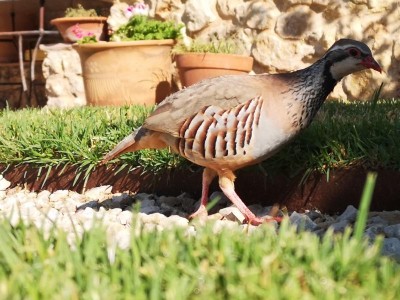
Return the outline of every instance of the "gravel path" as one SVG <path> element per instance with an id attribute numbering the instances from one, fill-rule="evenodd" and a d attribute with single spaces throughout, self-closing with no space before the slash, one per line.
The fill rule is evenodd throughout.
<path id="1" fill-rule="evenodd" d="M 91 189 L 82 194 L 66 190 L 59 190 L 55 192 L 43 191 L 38 193 L 32 192 L 20 187 L 10 188 L 10 183 L 0 175 L 0 216 L 8 220 L 13 226 L 21 220 L 26 224 L 33 224 L 48 233 L 55 225 L 67 232 L 69 242 L 73 245 L 77 233 L 81 234 L 100 222 L 106 226 L 108 240 L 111 245 L 127 248 L 129 244 L 133 211 L 139 211 L 137 219 L 145 230 L 163 230 L 177 226 L 185 228 L 189 234 L 196 235 L 196 226 L 201 226 L 200 222 L 190 223 L 185 217 L 195 210 L 198 201 L 185 194 L 176 197 L 162 196 L 141 193 L 135 195 L 127 193 L 111 193 L 112 186 L 102 186 Z M 365 235 L 372 239 L 379 235 L 384 235 L 383 254 L 391 256 L 400 262 L 400 210 L 387 212 L 371 212 L 369 216 Z M 304 228 L 319 235 L 323 235 L 329 227 L 336 232 L 343 232 L 346 227 L 354 224 L 358 210 L 352 206 L 348 206 L 346 210 L 339 216 L 333 216 L 322 214 L 317 211 L 311 211 L 304 213 L 290 212 L 290 222 L 296 226 Z M 216 192 L 211 195 L 210 200 L 218 197 L 218 201 L 211 211 L 208 219 L 214 220 L 213 230 L 217 233 L 222 227 L 236 228 L 240 230 L 257 230 L 255 226 L 241 224 L 244 218 L 236 208 L 229 206 L 229 202 L 222 193 Z M 270 211 L 271 207 L 263 207 L 259 205 L 252 205 L 248 207 L 258 216 L 264 216 Z M 273 226 L 277 226 L 276 222 L 269 222 Z"/>

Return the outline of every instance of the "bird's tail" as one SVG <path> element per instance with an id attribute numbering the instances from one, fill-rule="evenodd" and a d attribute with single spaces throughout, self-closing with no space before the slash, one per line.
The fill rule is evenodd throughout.
<path id="1" fill-rule="evenodd" d="M 108 153 L 103 157 L 100 163 L 102 165 L 115 158 L 127 152 L 132 152 L 138 150 L 139 150 L 137 146 L 137 138 L 136 138 L 139 134 L 141 127 L 140 127 L 127 136 L 120 142 Z"/>

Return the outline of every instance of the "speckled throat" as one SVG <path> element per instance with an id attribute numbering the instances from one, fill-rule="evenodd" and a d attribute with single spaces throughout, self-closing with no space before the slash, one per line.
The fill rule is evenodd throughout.
<path id="1" fill-rule="evenodd" d="M 330 69 L 331 63 L 323 58 L 307 68 L 290 73 L 282 74 L 277 74 L 276 76 L 280 77 L 288 83 L 289 88 L 281 94 L 290 94 L 290 97 L 301 103 L 303 107 L 300 114 L 296 113 L 291 115 L 291 110 L 288 106 L 288 115 L 290 115 L 292 119 L 292 126 L 302 129 L 307 127 L 311 122 L 319 109 L 328 96 L 332 91 L 337 83 L 337 82 L 332 76 L 329 69 Z"/>

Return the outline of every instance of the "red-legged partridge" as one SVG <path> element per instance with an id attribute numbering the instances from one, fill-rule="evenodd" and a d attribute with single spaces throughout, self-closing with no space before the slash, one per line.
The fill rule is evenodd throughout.
<path id="1" fill-rule="evenodd" d="M 109 153 L 102 159 L 104 163 L 126 152 L 149 148 L 154 149 L 169 147 L 175 152 L 196 164 L 204 166 L 201 204 L 199 208 L 191 217 L 204 213 L 208 198 L 208 187 L 215 176 L 219 176 L 219 185 L 223 192 L 244 215 L 248 223 L 256 225 L 261 223 L 265 220 L 255 216 L 242 201 L 236 193 L 234 188 L 235 170 L 257 163 L 271 156 L 296 136 L 303 129 L 309 125 L 328 95 L 343 77 L 352 73 L 370 68 L 381 72 L 381 68 L 372 56 L 371 51 L 366 44 L 350 39 L 341 39 L 333 44 L 323 57 L 307 68 L 286 74 L 235 75 L 225 76 L 208 79 L 173 94 L 160 103 L 154 112 L 145 120 L 144 124 L 124 139 Z"/>

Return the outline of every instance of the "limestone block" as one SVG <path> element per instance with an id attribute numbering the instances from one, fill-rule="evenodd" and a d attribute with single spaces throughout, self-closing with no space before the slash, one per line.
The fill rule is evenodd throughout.
<path id="1" fill-rule="evenodd" d="M 227 17 L 232 18 L 230 17 L 235 17 L 236 19 L 237 11 L 239 10 L 243 12 L 244 15 L 246 5 L 244 4 L 244 0 L 217 0 L 217 10 L 221 16 L 225 18 Z M 241 9 L 237 9 L 240 8 L 241 6 Z"/>
<path id="2" fill-rule="evenodd" d="M 393 41 L 393 58 L 398 62 L 400 62 L 400 41 L 396 40 L 398 41 Z"/>
<path id="3" fill-rule="evenodd" d="M 398 3 L 392 2 L 391 5 L 386 6 L 386 10 L 385 13 L 380 13 L 379 15 L 380 19 L 380 23 L 387 27 L 388 32 L 398 32 L 400 27 L 400 4 Z"/>
<path id="4" fill-rule="evenodd" d="M 352 15 L 348 15 L 341 18 L 339 19 L 337 24 L 338 30 L 338 36 L 343 37 L 350 38 L 358 40 L 363 40 L 364 36 L 364 26 L 369 23 L 367 23 L 368 16 L 358 17 L 360 16 Z"/>
<path id="5" fill-rule="evenodd" d="M 64 75 L 58 74 L 56 75 L 50 76 L 46 81 L 46 85 L 45 85 L 48 97 L 49 96 L 56 97 L 68 95 L 69 96 L 73 94 L 70 91 L 70 87 L 68 79 L 63 76 Z"/>
<path id="6" fill-rule="evenodd" d="M 286 1 L 278 0 L 274 0 L 275 3 L 279 10 L 284 11 L 288 10 L 288 9 L 297 5 L 308 5 L 308 6 L 312 4 L 313 0 L 284 0 Z"/>
<path id="7" fill-rule="evenodd" d="M 331 0 L 333 1 L 329 1 L 328 5 L 326 7 L 323 12 L 323 16 L 326 21 L 329 22 L 336 20 L 342 17 L 350 14 L 350 10 L 349 6 L 350 6 L 348 2 L 344 2 L 340 0 Z"/>
<path id="8" fill-rule="evenodd" d="M 318 11 L 322 11 L 323 10 L 328 6 L 330 2 L 333 2 L 330 0 L 313 0 L 311 6 L 312 6 L 314 10 Z"/>
<path id="9" fill-rule="evenodd" d="M 314 47 L 303 43 L 296 43 L 295 41 L 283 40 L 273 35 L 268 31 L 264 31 L 256 37 L 256 40 L 252 52 L 252 54 L 259 63 L 266 67 L 267 71 L 292 71 L 309 66 L 303 62 L 303 59 L 310 58 L 315 52 Z"/>
<path id="10" fill-rule="evenodd" d="M 276 20 L 280 14 L 279 10 L 276 7 L 273 2 L 257 1 L 253 1 L 247 8 L 246 24 L 249 28 L 261 30 L 269 29 L 274 27 Z"/>
<path id="11" fill-rule="evenodd" d="M 63 70 L 63 68 L 61 60 L 57 59 L 56 55 L 53 54 L 55 53 L 49 52 L 46 55 L 46 57 L 43 62 L 42 66 L 43 72 L 45 78 L 49 77 L 52 74 L 62 74 Z"/>
<path id="12" fill-rule="evenodd" d="M 379 86 L 383 80 L 383 76 L 378 73 L 370 70 L 366 70 L 361 72 L 347 76 L 342 80 L 343 89 L 346 94 L 348 99 L 355 100 L 369 100 L 374 92 Z"/>
<path id="13" fill-rule="evenodd" d="M 200 1 L 194 0 L 188 0 L 185 5 L 184 15 L 183 13 L 182 19 L 186 26 L 189 32 L 197 32 L 205 28 L 209 24 L 216 20 L 217 20 L 216 5 L 216 0 L 204 0 Z"/>
<path id="14" fill-rule="evenodd" d="M 219 20 L 214 22 L 201 31 L 201 32 L 198 36 L 197 34 L 196 40 L 207 42 L 216 37 L 217 39 L 226 38 L 230 37 L 230 36 L 234 35 L 236 29 L 232 22 L 223 20 Z"/>
<path id="15" fill-rule="evenodd" d="M 82 78 L 83 77 L 78 74 L 74 73 L 65 73 L 65 77 L 68 81 L 69 85 L 69 90 L 71 94 L 76 96 L 81 95 L 85 96 L 84 84 Z"/>
<path id="16" fill-rule="evenodd" d="M 325 28 L 320 40 L 319 44 L 316 50 L 317 54 L 322 55 L 323 55 L 328 48 L 337 40 L 337 26 L 327 26 L 329 27 Z"/>
<path id="17" fill-rule="evenodd" d="M 65 55 L 62 60 L 63 73 L 69 73 L 82 74 L 82 69 L 80 61 L 80 58 L 77 52 L 73 49 L 72 50 L 65 53 Z"/>
<path id="18" fill-rule="evenodd" d="M 70 44 L 66 44 L 58 43 L 60 44 L 46 45 L 40 45 L 40 49 L 44 51 L 46 55 L 42 66 L 45 78 L 52 74 L 62 74 L 65 72 L 73 72 L 81 74 L 82 73 L 81 68 L 80 59 L 78 54 L 75 49 L 74 50 Z"/>
<path id="19" fill-rule="evenodd" d="M 379 11 L 383 11 L 386 10 L 387 7 L 391 6 L 391 4 L 395 1 L 391 0 L 352 0 L 349 2 L 351 2 L 356 5 L 359 6 L 363 5 L 369 9 L 373 9 L 371 10 L 375 12 Z"/>
<path id="20" fill-rule="evenodd" d="M 239 24 L 242 26 L 247 26 L 245 25 L 247 14 L 247 4 L 243 4 L 245 5 L 238 6 L 234 8 L 235 18 L 238 24 Z"/>
<path id="21" fill-rule="evenodd" d="M 163 20 L 171 20 L 178 21 L 180 20 L 185 8 L 184 4 L 179 0 L 154 0 L 150 1 L 150 16 L 153 17 L 159 18 Z"/>
<path id="22" fill-rule="evenodd" d="M 387 10 L 387 8 L 391 7 L 393 3 L 393 0 L 367 0 L 367 4 L 369 8 L 376 12 L 383 12 Z M 398 2 L 397 5 L 399 4 Z"/>
<path id="23" fill-rule="evenodd" d="M 129 19 L 130 15 L 126 14 L 126 12 L 129 6 L 129 4 L 125 2 L 115 2 L 110 9 L 110 14 L 107 20 L 109 30 L 115 31 L 123 25 L 126 24 Z"/>
<path id="24" fill-rule="evenodd" d="M 243 51 L 240 52 L 243 54 L 250 55 L 256 35 L 255 31 L 248 28 L 240 28 L 236 33 L 236 37 L 238 42 L 240 46 Z"/>
<path id="25" fill-rule="evenodd" d="M 301 5 L 287 11 L 286 13 L 282 14 L 278 17 L 275 29 L 276 33 L 281 37 L 287 39 L 306 39 L 319 40 L 323 33 L 324 22 L 321 15 L 314 12 L 307 6 Z"/>
<path id="26" fill-rule="evenodd" d="M 339 83 L 338 83 L 332 92 L 328 97 L 328 99 L 336 99 L 347 100 L 347 96 L 345 92 L 343 91 L 343 87 L 341 82 Z"/>

